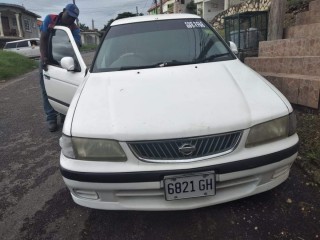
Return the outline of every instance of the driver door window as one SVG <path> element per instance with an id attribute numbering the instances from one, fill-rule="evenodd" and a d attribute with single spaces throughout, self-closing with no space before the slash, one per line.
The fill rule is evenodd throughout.
<path id="1" fill-rule="evenodd" d="M 76 66 L 76 68 L 79 68 L 79 63 L 77 62 L 77 58 L 71 43 L 68 35 L 65 31 L 58 29 L 57 30 L 53 30 L 52 34 L 50 38 L 50 48 L 49 55 L 50 64 L 57 65 L 55 66 L 60 66 L 60 62 L 63 57 L 71 57 L 75 60 Z"/>

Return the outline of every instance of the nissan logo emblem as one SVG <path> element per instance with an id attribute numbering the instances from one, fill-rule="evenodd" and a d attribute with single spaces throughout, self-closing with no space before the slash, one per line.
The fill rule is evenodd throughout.
<path id="1" fill-rule="evenodd" d="M 187 156 L 189 156 L 193 154 L 196 149 L 196 146 L 195 145 L 191 145 L 191 144 L 186 143 L 184 144 L 183 145 L 179 147 L 179 151 L 182 155 Z"/>

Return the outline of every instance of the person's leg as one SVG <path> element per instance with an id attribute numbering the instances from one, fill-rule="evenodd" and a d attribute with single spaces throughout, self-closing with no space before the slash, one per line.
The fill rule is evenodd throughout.
<path id="1" fill-rule="evenodd" d="M 49 102 L 44 83 L 43 75 L 42 70 L 42 65 L 40 60 L 39 72 L 40 82 L 41 91 L 43 100 L 43 105 L 46 116 L 46 120 L 48 124 L 49 130 L 52 132 L 57 130 L 57 113 L 53 108 Z"/>
<path id="2" fill-rule="evenodd" d="M 60 114 L 60 122 L 63 126 L 65 119 L 66 115 Z"/>

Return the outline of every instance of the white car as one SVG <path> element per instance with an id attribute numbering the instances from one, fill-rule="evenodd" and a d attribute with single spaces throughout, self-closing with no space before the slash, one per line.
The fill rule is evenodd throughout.
<path id="1" fill-rule="evenodd" d="M 296 133 L 296 122 L 292 107 L 285 97 L 265 79 L 239 61 L 225 42 L 206 22 L 196 15 L 182 14 L 134 17 L 114 21 L 108 29 L 98 50 L 91 67 L 87 69 L 68 28 L 57 26 L 50 42 L 51 59 L 52 63 L 44 74 L 47 93 L 53 107 L 59 112 L 67 114 L 60 143 L 61 148 L 60 167 L 63 178 L 77 204 L 91 208 L 117 210 L 175 210 L 192 209 L 221 203 L 245 197 L 272 189 L 286 180 L 292 164 L 297 156 L 299 138 Z"/>
<path id="2" fill-rule="evenodd" d="M 31 58 L 39 58 L 40 56 L 40 42 L 39 38 L 34 38 L 30 39 L 26 39 L 8 42 L 7 41 L 3 49 L 5 51 L 11 51 L 25 56 Z"/>

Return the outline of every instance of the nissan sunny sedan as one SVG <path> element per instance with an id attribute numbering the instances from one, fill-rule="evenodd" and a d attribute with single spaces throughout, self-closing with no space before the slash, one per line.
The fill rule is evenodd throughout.
<path id="1" fill-rule="evenodd" d="M 205 21 L 196 15 L 182 14 L 134 17 L 114 21 L 108 28 L 90 68 L 86 67 L 69 29 L 57 25 L 50 37 L 50 65 L 44 75 L 47 92 L 52 106 L 58 111 L 66 115 L 61 140 L 60 171 L 75 203 L 91 208 L 117 210 L 185 210 L 219 204 L 270 190 L 285 181 L 288 177 L 291 166 L 297 156 L 299 138 L 296 133 L 296 121 L 292 106 L 282 94 L 269 82 L 238 60 L 228 45 Z"/>

